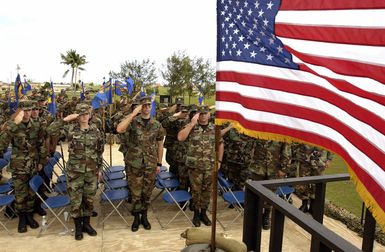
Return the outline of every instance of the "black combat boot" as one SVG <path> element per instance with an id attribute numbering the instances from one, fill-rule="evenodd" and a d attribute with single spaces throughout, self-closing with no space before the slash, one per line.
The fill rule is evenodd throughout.
<path id="1" fill-rule="evenodd" d="M 141 224 L 143 225 L 144 229 L 149 230 L 151 229 L 151 225 L 148 220 L 147 217 L 147 210 L 143 210 L 141 213 Z"/>
<path id="2" fill-rule="evenodd" d="M 75 240 L 82 240 L 83 238 L 83 234 L 82 229 L 83 231 L 83 223 L 82 225 L 83 218 L 81 217 L 77 217 L 79 218 L 72 218 L 74 219 L 75 227 Z"/>
<path id="3" fill-rule="evenodd" d="M 316 199 L 310 199 L 308 211 L 312 216 L 313 213 L 313 207 L 315 200 Z"/>
<path id="4" fill-rule="evenodd" d="M 135 212 L 134 214 L 133 212 L 134 218 L 134 219 L 133 223 L 131 227 L 132 232 L 134 232 L 138 231 L 140 223 L 140 215 L 139 217 L 140 213 L 139 212 Z"/>
<path id="5" fill-rule="evenodd" d="M 33 219 L 33 214 L 35 213 L 31 212 L 30 213 L 26 213 L 26 223 L 33 229 L 35 229 L 39 227 L 39 226 L 38 222 Z"/>
<path id="6" fill-rule="evenodd" d="M 307 213 L 309 211 L 308 206 L 308 204 L 309 200 L 305 199 L 306 200 L 302 200 L 302 204 L 299 208 L 299 210 L 305 213 Z"/>
<path id="7" fill-rule="evenodd" d="M 26 214 L 25 212 L 21 212 L 20 214 L 19 212 L 19 218 L 18 231 L 19 233 L 23 233 L 27 232 L 27 228 L 26 224 L 27 226 L 26 219 Z"/>
<path id="8" fill-rule="evenodd" d="M 207 226 L 211 226 L 212 224 L 206 213 L 207 209 L 201 209 L 200 218 L 201 221 Z"/>
<path id="9" fill-rule="evenodd" d="M 201 223 L 200 222 L 200 214 L 199 209 L 197 210 L 196 208 L 194 211 L 193 221 L 192 221 L 195 227 L 200 227 Z"/>
<path id="10" fill-rule="evenodd" d="M 264 212 L 262 216 L 262 227 L 265 231 L 266 230 L 270 229 L 271 224 L 270 221 L 270 214 L 271 210 L 266 208 L 265 207 Z"/>
<path id="11" fill-rule="evenodd" d="M 87 216 L 83 217 L 83 226 L 82 231 L 87 233 L 88 235 L 92 236 L 96 236 L 97 234 L 96 230 L 94 230 L 92 226 L 90 224 L 90 216 Z"/>

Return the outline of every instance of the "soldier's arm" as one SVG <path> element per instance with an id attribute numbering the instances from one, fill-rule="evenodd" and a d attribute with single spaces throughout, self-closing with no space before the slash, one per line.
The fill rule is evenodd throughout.
<path id="1" fill-rule="evenodd" d="M 229 131 L 233 128 L 233 124 L 231 122 L 227 127 L 221 130 L 221 136 L 223 136 Z"/>
<path id="2" fill-rule="evenodd" d="M 177 137 L 179 142 L 180 141 L 185 141 L 193 128 L 194 128 L 198 121 L 199 113 L 196 113 L 193 118 L 192 118 L 190 123 L 186 124 L 184 128 L 180 131 L 179 130 Z"/>
<path id="3" fill-rule="evenodd" d="M 49 152 L 46 143 L 46 132 L 45 128 L 43 124 L 41 124 L 39 130 L 39 138 L 38 142 L 39 156 L 39 165 L 40 163 L 43 167 L 45 165 L 47 161 L 49 156 Z"/>
<path id="4" fill-rule="evenodd" d="M 136 117 L 141 110 L 142 106 L 143 105 L 140 105 L 136 107 L 133 112 L 123 119 L 118 125 L 116 129 L 116 130 L 118 133 L 122 133 L 126 132 L 127 129 L 130 124 L 135 117 L 135 115 Z"/>
<path id="5" fill-rule="evenodd" d="M 163 142 L 165 134 L 165 132 L 164 128 L 160 125 L 159 129 L 158 130 L 156 139 L 158 146 L 158 152 L 157 150 L 158 157 L 157 162 L 158 164 L 162 164 L 163 156 Z"/>
<path id="6" fill-rule="evenodd" d="M 278 170 L 279 175 L 283 175 L 279 173 L 282 172 L 286 174 L 290 172 L 290 166 L 292 153 L 291 150 L 291 145 L 287 143 L 283 143 L 281 150 L 280 160 L 281 162 L 281 168 L 279 172 Z"/>
<path id="7" fill-rule="evenodd" d="M 2 157 L 4 153 L 7 149 L 10 143 L 13 136 L 12 131 L 12 127 L 16 127 L 16 125 L 11 119 L 4 124 L 0 134 L 0 157 Z"/>

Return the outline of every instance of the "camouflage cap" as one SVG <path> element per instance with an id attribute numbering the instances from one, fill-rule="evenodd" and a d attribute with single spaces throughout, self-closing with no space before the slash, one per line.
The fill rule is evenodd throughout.
<path id="1" fill-rule="evenodd" d="M 186 114 L 189 110 L 187 105 L 183 105 L 182 103 L 180 111 L 181 110 L 182 112 L 186 112 Z"/>
<path id="2" fill-rule="evenodd" d="M 206 105 L 202 105 L 198 107 L 198 111 L 196 112 L 201 113 L 208 113 L 209 111 L 209 107 Z"/>
<path id="3" fill-rule="evenodd" d="M 33 106 L 33 105 L 32 101 L 26 100 L 20 100 L 18 106 L 20 109 L 27 110 L 31 110 Z"/>
<path id="4" fill-rule="evenodd" d="M 149 96 L 145 96 L 141 98 L 140 99 L 140 103 L 141 105 L 146 104 L 151 104 L 151 97 Z"/>
<path id="5" fill-rule="evenodd" d="M 81 104 L 77 104 L 76 106 L 75 113 L 80 115 L 82 114 L 86 114 L 90 112 L 89 109 L 90 111 L 90 106 L 88 104 L 82 103 Z"/>
<path id="6" fill-rule="evenodd" d="M 32 105 L 32 109 L 37 110 L 35 109 L 39 109 L 38 102 L 36 100 L 32 100 L 34 101 L 31 101 Z"/>
<path id="7" fill-rule="evenodd" d="M 131 105 L 139 105 L 140 104 L 140 100 L 139 99 L 135 99 L 132 103 Z"/>
<path id="8" fill-rule="evenodd" d="M 190 106 L 189 104 L 189 112 L 197 112 L 198 108 L 199 107 L 195 104 L 191 104 Z"/>
<path id="9" fill-rule="evenodd" d="M 47 99 L 43 96 L 45 95 L 37 95 L 36 98 L 36 100 L 42 102 L 40 101 L 44 101 Z"/>

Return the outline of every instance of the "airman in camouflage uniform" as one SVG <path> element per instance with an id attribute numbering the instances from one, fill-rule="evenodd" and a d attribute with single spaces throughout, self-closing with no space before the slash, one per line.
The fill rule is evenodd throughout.
<path id="1" fill-rule="evenodd" d="M 121 134 L 126 132 L 128 133 L 127 152 L 125 155 L 125 162 L 128 169 L 128 182 L 130 186 L 130 190 L 132 195 L 132 212 L 134 216 L 134 220 L 131 229 L 134 233 L 137 231 L 141 222 L 145 229 L 152 229 L 147 217 L 147 211 L 150 204 L 150 199 L 154 186 L 156 172 L 160 171 L 160 167 L 162 162 L 163 152 L 163 141 L 165 132 L 160 122 L 150 117 L 151 105 L 151 97 L 143 97 L 140 101 L 140 105 L 135 108 L 133 112 L 122 120 L 118 125 L 116 131 Z M 140 116 L 136 116 L 140 113 Z"/>
<path id="2" fill-rule="evenodd" d="M 180 105 L 180 111 L 178 111 L 173 115 L 166 118 L 162 121 L 162 127 L 167 131 L 166 137 L 164 143 L 164 147 L 167 149 L 166 154 L 166 162 L 170 165 L 169 170 L 171 172 L 179 179 L 179 169 L 178 165 L 181 163 L 180 155 L 177 156 L 177 152 L 177 148 L 180 148 L 185 145 L 182 143 L 178 143 L 177 135 L 179 131 L 184 125 L 188 115 L 188 110 L 186 105 Z"/>
<path id="3" fill-rule="evenodd" d="M 103 138 L 100 131 L 93 124 L 89 125 L 90 110 L 90 106 L 86 104 L 77 104 L 75 114 L 71 114 L 63 119 L 58 119 L 49 126 L 47 130 L 48 134 L 53 135 L 63 132 L 69 143 L 68 152 L 69 150 L 69 159 L 67 165 L 67 190 L 70 197 L 71 205 L 71 215 L 74 219 L 75 225 L 75 239 L 80 241 L 83 237 L 82 232 L 86 232 L 91 236 L 96 236 L 97 232 L 90 226 L 90 219 L 93 209 L 93 203 L 97 188 L 97 177 L 102 175 L 99 171 L 102 165 L 102 154 L 104 150 L 104 145 Z M 67 123 L 78 118 L 78 123 L 72 124 Z"/>
<path id="4" fill-rule="evenodd" d="M 331 159 L 333 158 L 331 153 L 327 151 L 311 145 L 300 143 L 293 143 L 289 146 L 292 158 L 291 163 L 291 169 L 290 173 L 295 175 L 297 177 L 320 175 L 323 171 L 328 165 Z M 304 212 L 308 212 L 311 211 L 311 200 L 314 199 L 315 188 L 315 184 L 309 184 L 307 185 L 297 185 L 295 188 L 295 192 L 298 197 L 302 200 L 302 204 L 299 209 Z"/>
<path id="5" fill-rule="evenodd" d="M 286 155 L 283 151 L 283 143 L 281 142 L 271 140 L 255 139 L 254 141 L 253 156 L 252 161 L 249 167 L 249 178 L 256 181 L 263 180 L 275 179 L 279 177 L 279 171 L 282 170 L 282 167 L 288 167 L 290 160 L 290 156 Z M 271 206 L 265 204 L 264 209 L 263 215 L 262 228 L 266 230 L 270 228 L 270 218 Z"/>
<path id="6" fill-rule="evenodd" d="M 188 146 L 186 158 L 186 164 L 191 185 L 191 191 L 194 211 L 193 224 L 198 227 L 201 221 L 206 225 L 212 225 L 206 213 L 210 200 L 212 177 L 212 171 L 214 166 L 215 154 L 215 126 L 211 123 L 209 123 L 210 114 L 207 106 L 200 106 L 197 113 L 191 120 L 178 134 L 178 141 L 184 141 L 187 139 Z"/>
<path id="7" fill-rule="evenodd" d="M 33 215 L 35 196 L 29 187 L 29 181 L 36 172 L 42 169 L 46 162 L 47 158 L 47 152 L 44 145 L 42 134 L 42 129 L 30 118 L 32 105 L 30 101 L 20 101 L 18 110 L 4 125 L 0 140 L 0 155 L 2 155 L 7 149 L 10 143 L 12 146 L 12 155 L 9 170 L 12 174 L 12 178 L 14 183 L 15 195 L 15 208 L 19 215 L 19 219 L 18 232 L 22 233 L 27 231 L 26 225 L 28 224 L 31 228 L 35 228 L 39 227 L 38 223 L 33 219 Z"/>

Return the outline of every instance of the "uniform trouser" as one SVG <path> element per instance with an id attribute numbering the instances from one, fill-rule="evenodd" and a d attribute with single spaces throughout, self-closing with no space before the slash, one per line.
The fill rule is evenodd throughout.
<path id="1" fill-rule="evenodd" d="M 189 186 L 190 186 L 189 177 L 188 171 L 186 165 L 183 163 L 178 163 L 179 181 L 180 182 L 179 189 L 182 190 L 188 190 Z"/>
<path id="2" fill-rule="evenodd" d="M 245 185 L 247 178 L 247 170 L 245 166 L 246 165 L 233 163 L 231 162 L 227 162 L 227 164 L 228 176 L 229 180 L 233 182 L 237 190 L 242 190 Z"/>
<path id="3" fill-rule="evenodd" d="M 314 199 L 315 197 L 315 184 L 302 184 L 300 185 L 296 185 L 295 188 L 295 193 L 301 200 L 305 200 Z M 302 177 L 309 176 L 320 175 L 320 174 L 317 169 L 318 168 L 314 168 L 309 164 L 302 164 L 302 163 L 297 166 L 298 168 L 298 177 Z"/>
<path id="4" fill-rule="evenodd" d="M 189 167 L 188 170 L 189 177 L 191 185 L 192 203 L 194 207 L 195 210 L 206 209 L 208 208 L 210 201 L 211 192 L 212 178 L 212 171 L 210 170 L 207 171 Z"/>
<path id="5" fill-rule="evenodd" d="M 147 210 L 149 208 L 151 200 L 151 195 L 154 188 L 155 179 L 156 175 L 156 171 L 155 167 L 143 167 L 139 168 L 128 167 L 128 183 L 130 186 L 130 190 L 132 197 L 132 212 L 135 213 Z"/>
<path id="6" fill-rule="evenodd" d="M 15 191 L 15 209 L 17 213 L 28 212 L 33 212 L 34 208 L 35 196 L 34 192 L 30 189 L 29 185 L 29 181 L 32 177 L 32 174 L 13 174 L 12 176 L 14 189 Z"/>
<path id="7" fill-rule="evenodd" d="M 257 174 L 255 173 L 251 173 L 249 177 L 251 180 L 256 181 L 267 180 L 271 179 L 275 179 L 277 177 L 273 176 L 270 176 Z M 270 209 L 273 207 L 270 205 L 266 203 L 268 202 L 264 202 L 264 204 L 263 204 L 265 209 Z"/>
<path id="8" fill-rule="evenodd" d="M 91 216 L 94 208 L 93 204 L 95 195 L 97 190 L 97 176 L 95 171 L 91 171 L 82 173 L 72 171 L 67 173 L 67 190 L 70 198 L 71 210 L 71 217 L 75 218 L 87 216 Z"/>
<path id="9" fill-rule="evenodd" d="M 169 171 L 176 175 L 177 178 L 179 178 L 178 163 L 174 158 L 176 153 L 174 149 L 172 148 L 167 148 L 166 155 L 166 160 L 169 165 Z"/>

